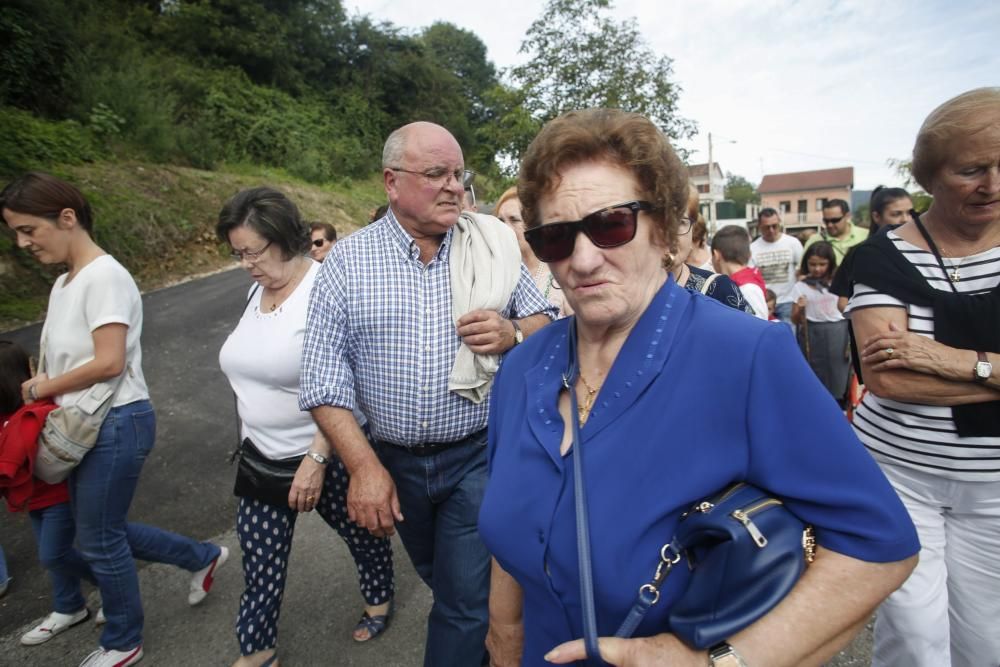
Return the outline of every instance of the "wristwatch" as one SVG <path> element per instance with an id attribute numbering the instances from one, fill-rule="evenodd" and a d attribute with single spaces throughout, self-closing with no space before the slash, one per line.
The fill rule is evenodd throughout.
<path id="1" fill-rule="evenodd" d="M 514 335 L 515 345 L 522 343 L 524 339 L 523 333 L 517 321 L 512 318 L 510 321 L 514 329 Z"/>
<path id="2" fill-rule="evenodd" d="M 708 652 L 709 662 L 709 667 L 748 667 L 740 654 L 727 642 L 723 641 L 716 644 L 711 647 Z"/>
<path id="3" fill-rule="evenodd" d="M 311 450 L 307 451 L 307 456 L 308 456 L 318 463 L 322 465 L 326 465 L 329 461 L 328 457 Z"/>
<path id="4" fill-rule="evenodd" d="M 985 383 L 991 377 L 993 370 L 992 364 L 988 359 L 987 354 L 980 350 L 977 354 L 978 360 L 974 368 L 974 380 L 981 383 Z"/>

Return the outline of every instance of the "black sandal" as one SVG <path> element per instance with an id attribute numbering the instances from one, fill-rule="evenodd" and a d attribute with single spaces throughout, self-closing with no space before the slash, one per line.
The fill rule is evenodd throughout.
<path id="1" fill-rule="evenodd" d="M 393 602 L 390 602 L 389 608 L 385 614 L 372 616 L 365 610 L 363 614 L 355 628 L 354 632 L 361 630 L 368 630 L 368 637 L 364 639 L 359 639 L 352 632 L 352 637 L 356 642 L 363 643 L 374 639 L 385 632 L 388 627 L 391 615 L 393 611 Z"/>

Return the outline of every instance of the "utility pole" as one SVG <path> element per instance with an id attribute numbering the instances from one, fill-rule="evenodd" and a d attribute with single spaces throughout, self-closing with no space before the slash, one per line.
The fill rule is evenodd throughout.
<path id="1" fill-rule="evenodd" d="M 716 217 L 714 195 L 712 186 L 713 184 L 713 152 L 712 135 L 710 131 L 708 134 L 708 180 L 709 222 L 708 226 L 709 232 L 713 237 L 716 232 Z"/>

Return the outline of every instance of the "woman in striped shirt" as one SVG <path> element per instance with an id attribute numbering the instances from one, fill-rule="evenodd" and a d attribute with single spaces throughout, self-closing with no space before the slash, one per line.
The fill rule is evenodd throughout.
<path id="1" fill-rule="evenodd" d="M 932 112 L 921 128 L 913 151 L 913 172 L 917 181 L 935 198 L 930 209 L 920 218 L 871 239 L 856 251 L 853 294 L 848 307 L 858 345 L 867 394 L 855 415 L 854 427 L 906 504 L 921 537 L 920 563 L 908 581 L 881 606 L 876 624 L 873 665 L 974 666 L 1000 665 L 1000 571 L 993 559 L 1000 550 L 1000 88 L 984 88 L 961 94 Z"/>

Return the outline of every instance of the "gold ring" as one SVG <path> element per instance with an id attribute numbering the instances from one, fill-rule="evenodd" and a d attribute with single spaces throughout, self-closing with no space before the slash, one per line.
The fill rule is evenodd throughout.
<path id="1" fill-rule="evenodd" d="M 308 502 L 312 502 L 315 498 L 316 497 L 312 495 L 308 495 L 306 499 Z"/>
<path id="2" fill-rule="evenodd" d="M 890 359 L 892 357 L 894 353 L 894 349 L 891 347 L 889 347 L 885 349 L 885 351 Z"/>

